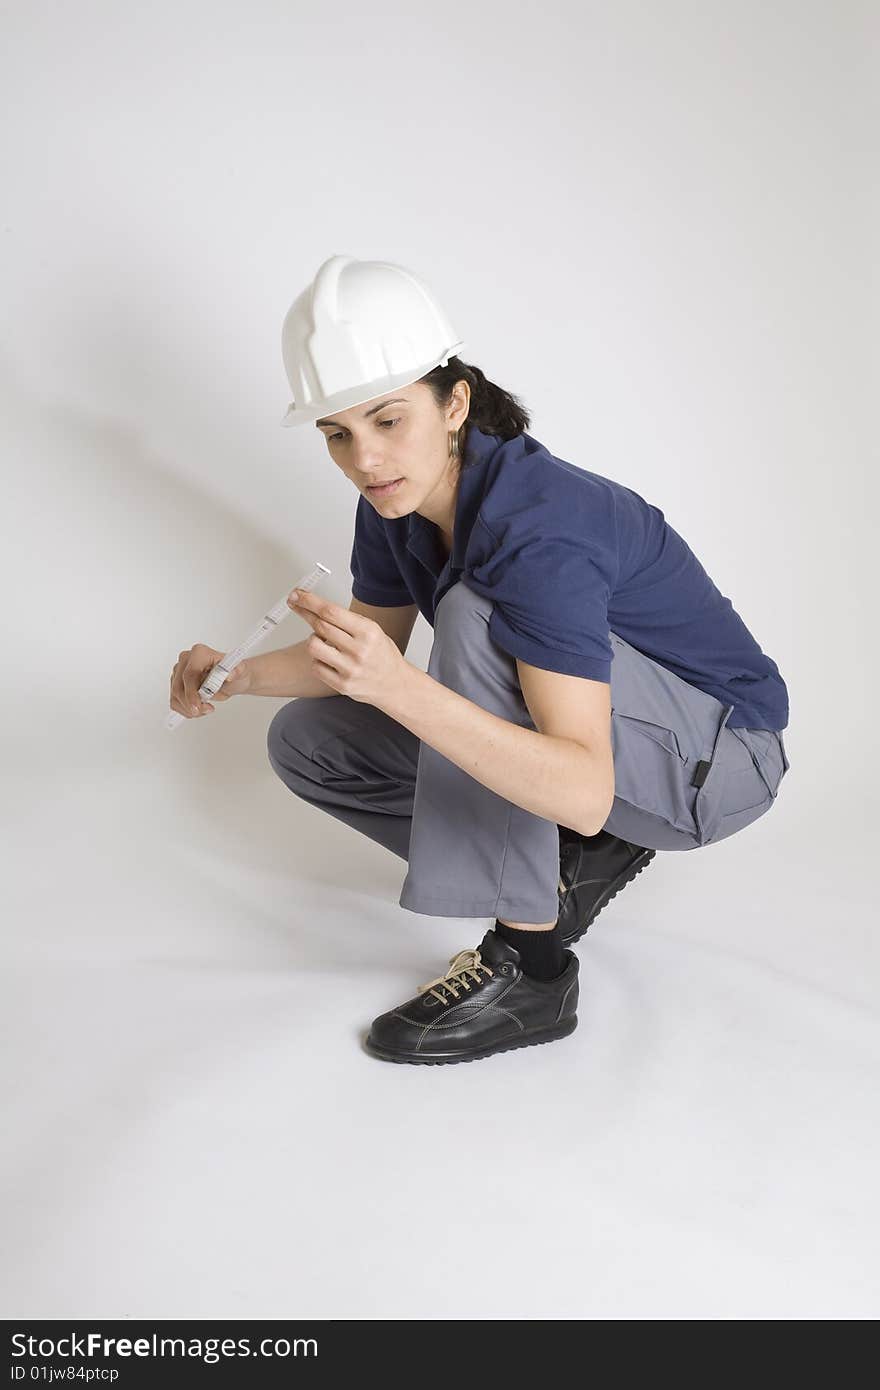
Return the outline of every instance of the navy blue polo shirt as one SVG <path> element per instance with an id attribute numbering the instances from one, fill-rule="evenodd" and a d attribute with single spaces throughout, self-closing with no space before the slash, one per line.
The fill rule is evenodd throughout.
<path id="1" fill-rule="evenodd" d="M 351 558 L 352 596 L 373 606 L 417 605 L 431 626 L 439 599 L 459 579 L 493 602 L 488 634 L 504 651 L 538 668 L 609 682 L 613 657 L 609 630 L 688 682 L 734 708 L 729 726 L 784 730 L 789 720 L 788 691 L 773 659 L 765 655 L 728 598 L 720 592 L 683 538 L 666 522 L 663 512 L 626 486 L 554 456 L 527 432 L 506 442 L 471 425 L 466 429 L 465 464 L 460 473 L 451 553 L 447 559 L 439 528 L 417 512 L 386 520 L 362 493 L 358 500 Z"/>

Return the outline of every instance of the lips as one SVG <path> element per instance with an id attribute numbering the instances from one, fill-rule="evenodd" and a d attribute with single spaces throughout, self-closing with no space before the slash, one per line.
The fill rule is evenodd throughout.
<path id="1" fill-rule="evenodd" d="M 378 495 L 385 495 L 397 490 L 397 486 L 405 479 L 402 478 L 388 480 L 388 482 L 374 485 L 368 485 L 367 490 Z"/>

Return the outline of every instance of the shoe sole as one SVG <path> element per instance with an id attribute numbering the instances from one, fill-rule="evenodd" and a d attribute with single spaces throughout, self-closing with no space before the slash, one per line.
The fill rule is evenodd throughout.
<path id="1" fill-rule="evenodd" d="M 655 849 L 647 849 L 636 858 L 625 872 L 612 881 L 607 890 L 599 898 L 586 922 L 572 935 L 563 937 L 563 946 L 568 947 L 580 940 L 606 905 L 630 882 L 642 871 L 656 854 Z M 569 892 L 575 891 L 577 885 L 573 885 Z"/>
<path id="2" fill-rule="evenodd" d="M 577 1025 L 577 1015 L 550 1029 L 544 1029 L 531 1035 L 527 1033 L 515 1040 L 508 1040 L 462 1055 L 413 1054 L 397 1052 L 379 1047 L 365 1039 L 364 1046 L 367 1052 L 378 1059 L 401 1063 L 434 1065 L 443 1064 L 453 1064 L 478 1060 L 500 1053 L 523 1047 L 545 1043 L 565 1037 L 572 1033 Z"/>

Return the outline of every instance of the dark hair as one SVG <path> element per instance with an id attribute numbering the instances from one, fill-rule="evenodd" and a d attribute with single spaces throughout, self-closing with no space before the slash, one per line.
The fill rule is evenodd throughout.
<path id="1" fill-rule="evenodd" d="M 466 466 L 465 450 L 468 424 L 473 423 L 483 432 L 508 440 L 525 432 L 530 426 L 530 415 L 516 396 L 487 379 L 480 368 L 452 355 L 446 366 L 438 366 L 418 380 L 430 388 L 438 408 L 443 409 L 449 404 L 455 384 L 462 379 L 466 380 L 470 388 L 470 406 L 468 416 L 459 434 L 462 462 Z"/>

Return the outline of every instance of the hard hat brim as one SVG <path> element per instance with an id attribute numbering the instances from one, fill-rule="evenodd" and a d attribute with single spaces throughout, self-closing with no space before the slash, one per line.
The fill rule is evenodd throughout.
<path id="1" fill-rule="evenodd" d="M 360 404 L 364 404 L 395 389 L 414 383 L 440 364 L 445 364 L 451 356 L 456 355 L 466 344 L 461 340 L 449 348 L 440 356 L 417 368 L 339 392 L 323 400 L 298 409 L 295 403 L 291 403 L 280 423 L 282 427 L 290 427 L 310 422 L 336 410 L 345 410 Z"/>

